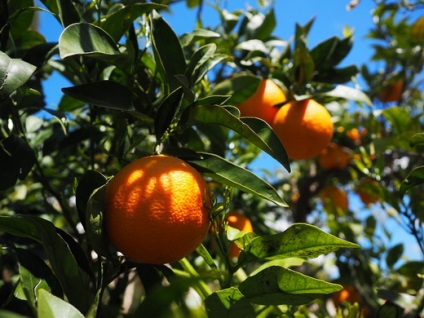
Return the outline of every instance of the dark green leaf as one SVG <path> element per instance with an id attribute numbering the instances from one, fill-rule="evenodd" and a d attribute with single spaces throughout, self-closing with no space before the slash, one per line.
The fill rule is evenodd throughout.
<path id="1" fill-rule="evenodd" d="M 89 170 L 82 176 L 78 183 L 75 194 L 76 198 L 76 205 L 78 212 L 79 220 L 85 229 L 86 223 L 86 216 L 87 204 L 92 193 L 97 189 L 102 186 L 106 183 L 106 177 L 99 172 L 93 170 Z"/>
<path id="2" fill-rule="evenodd" d="M 424 166 L 420 166 L 415 168 L 408 174 L 408 175 L 402 183 L 401 183 L 399 191 L 400 191 L 401 195 L 404 195 L 409 189 L 413 187 L 424 183 Z"/>
<path id="3" fill-rule="evenodd" d="M 120 39 L 133 23 L 133 21 L 144 14 L 149 13 L 154 10 L 166 9 L 165 5 L 153 3 L 135 3 L 126 6 L 119 10 L 114 12 L 108 16 L 104 17 L 101 22 L 100 27 L 106 31 L 117 43 Z"/>
<path id="4" fill-rule="evenodd" d="M 90 104 L 102 107 L 119 110 L 129 111 L 134 109 L 132 98 L 133 96 L 131 91 L 126 87 L 118 83 L 106 80 L 107 81 L 102 81 L 84 84 L 72 87 L 62 88 L 62 92 L 72 97 Z"/>
<path id="5" fill-rule="evenodd" d="M 358 245 L 338 238 L 321 230 L 317 227 L 307 224 L 299 223 L 291 226 L 285 231 L 281 233 L 256 237 L 244 251 L 247 258 L 258 259 L 274 259 L 295 257 L 306 258 L 314 258 L 323 254 L 327 254 L 335 251 L 341 248 L 358 248 Z"/>
<path id="6" fill-rule="evenodd" d="M 352 47 L 353 42 L 351 37 L 346 38 L 341 40 L 337 37 L 333 37 L 320 43 L 309 52 L 316 66 L 318 71 L 332 69 L 342 61 L 347 55 L 350 51 Z"/>
<path id="7" fill-rule="evenodd" d="M 178 75 L 184 75 L 186 68 L 186 63 L 182 48 L 178 38 L 176 34 L 161 16 L 157 12 L 153 11 L 151 18 L 151 23 L 153 39 L 153 48 L 157 64 L 157 66 L 169 85 L 169 91 L 173 91 L 182 85 L 176 77 Z"/>
<path id="8" fill-rule="evenodd" d="M 25 292 L 26 297 L 28 301 L 31 301 L 33 308 L 36 308 L 36 303 L 37 291 L 41 288 L 45 289 L 59 297 L 63 297 L 63 292 L 59 282 L 48 265 L 35 254 L 27 250 L 16 247 L 15 251 L 18 259 L 20 271 L 20 283 L 21 287 Z"/>
<path id="9" fill-rule="evenodd" d="M 181 87 L 179 87 L 165 98 L 160 105 L 156 114 L 154 123 L 155 127 L 155 134 L 158 142 L 159 142 L 171 123 L 172 123 L 175 116 L 180 108 L 183 95 L 184 91 Z"/>
<path id="10" fill-rule="evenodd" d="M 194 53 L 192 57 L 185 73 L 189 79 L 191 87 L 196 84 L 202 80 L 208 71 L 225 58 L 225 56 L 220 54 L 219 55 L 215 54 L 216 49 L 216 45 L 212 43 L 204 46 L 200 48 Z"/>
<path id="11" fill-rule="evenodd" d="M 403 317 L 404 310 L 401 307 L 390 301 L 386 301 L 378 310 L 376 316 L 376 318 L 396 318 Z"/>
<path id="12" fill-rule="evenodd" d="M 383 110 L 382 114 L 385 118 L 389 120 L 392 126 L 393 132 L 396 135 L 400 135 L 409 129 L 409 126 L 411 123 L 410 113 L 404 108 L 398 107 L 391 107 L 384 110 Z"/>
<path id="13" fill-rule="evenodd" d="M 423 149 L 424 145 L 424 133 L 418 133 L 414 135 L 413 135 L 410 140 L 410 146 L 414 148 L 421 149 Z"/>
<path id="14" fill-rule="evenodd" d="M 386 259 L 386 262 L 389 268 L 392 268 L 397 261 L 402 257 L 404 250 L 404 245 L 401 243 L 400 243 L 389 249 Z"/>
<path id="15" fill-rule="evenodd" d="M 8 96 L 16 90 L 27 82 L 35 71 L 36 67 L 30 64 L 19 59 L 13 59 L 4 53 L 0 51 L 0 96 Z"/>
<path id="16" fill-rule="evenodd" d="M 293 53 L 293 65 L 296 70 L 297 76 L 297 82 L 303 84 L 311 81 L 314 75 L 315 69 L 315 64 L 306 47 L 298 47 Z"/>
<path id="17" fill-rule="evenodd" d="M 252 318 L 256 317 L 255 311 L 249 302 L 238 289 L 234 287 L 229 288 L 220 290 L 209 295 L 205 300 L 205 305 L 208 317 L 237 317 Z"/>
<path id="18" fill-rule="evenodd" d="M 49 318 L 65 317 L 70 318 L 84 318 L 84 315 L 73 306 L 67 302 L 51 294 L 47 291 L 41 288 L 38 292 L 38 302 L 37 315 L 38 317 Z"/>
<path id="19" fill-rule="evenodd" d="M 288 206 L 279 195 L 277 191 L 268 183 L 254 174 L 250 171 L 236 165 L 222 158 L 210 153 L 203 153 L 203 152 L 198 154 L 202 155 L 202 159 L 191 159 L 187 161 L 200 170 L 204 175 L 212 177 L 216 181 L 227 185 L 232 186 L 249 193 L 256 195 L 272 202 L 280 206 Z"/>
<path id="20" fill-rule="evenodd" d="M 23 180 L 29 173 L 36 161 L 36 158 L 34 152 L 25 140 L 15 135 L 11 135 L 0 142 L 0 190 L 6 189 L 14 185 L 18 179 Z"/>
<path id="21" fill-rule="evenodd" d="M 249 277 L 240 284 L 239 289 L 246 298 L 252 303 L 264 305 L 280 305 L 284 304 L 297 306 L 308 303 L 315 299 L 321 295 L 328 294 L 341 290 L 343 287 L 340 285 L 330 283 L 307 276 L 283 267 L 273 266 L 264 269 L 255 275 Z"/>
<path id="22" fill-rule="evenodd" d="M 90 197 L 87 203 L 86 212 L 86 230 L 88 238 L 92 246 L 96 253 L 109 259 L 113 258 L 112 257 L 109 248 L 108 241 L 107 237 L 104 232 L 104 220 L 105 206 L 104 208 L 105 197 L 106 185 L 105 185 L 95 190 Z"/>
<path id="23" fill-rule="evenodd" d="M 63 26 L 66 27 L 72 24 L 72 23 L 76 23 L 80 22 L 81 19 L 76 8 L 73 0 L 58 0 L 57 2 L 58 6 L 58 10 L 59 16 Z"/>
<path id="24" fill-rule="evenodd" d="M 248 39 L 254 39 L 265 40 L 269 38 L 274 30 L 276 25 L 275 13 L 274 10 L 270 10 L 265 14 L 258 12 L 246 12 L 246 18 L 243 22 L 239 34 L 241 36 L 245 34 L 247 35 Z"/>
<path id="25" fill-rule="evenodd" d="M 120 53 L 116 44 L 109 34 L 108 34 L 101 28 L 89 23 L 77 23 L 68 26 L 61 34 L 59 38 L 59 47 L 60 57 L 64 59 L 71 56 L 80 55 L 119 55 Z"/>
<path id="26" fill-rule="evenodd" d="M 218 84 L 210 93 L 210 95 L 224 95 L 231 96 L 227 103 L 233 105 L 237 105 L 243 102 L 254 94 L 257 90 L 262 79 L 252 75 L 239 75 L 223 81 Z"/>
<path id="27" fill-rule="evenodd" d="M 354 76 L 358 74 L 359 71 L 356 65 L 353 65 L 342 68 L 335 68 L 325 71 L 317 71 L 315 75 L 314 76 L 314 81 L 322 82 L 326 83 L 339 84 L 345 83 L 351 81 Z"/>
<path id="28" fill-rule="evenodd" d="M 89 278 L 87 274 L 79 268 L 78 264 L 65 241 L 57 234 L 56 229 L 52 223 L 46 220 L 39 218 L 27 216 L 0 216 L 0 230 L 6 232 L 15 236 L 33 239 L 43 245 L 53 272 L 60 283 L 65 294 L 71 303 L 83 312 L 87 311 L 92 300 L 92 296 L 90 291 L 87 287 L 89 284 Z"/>
<path id="29" fill-rule="evenodd" d="M 255 145 L 269 154 L 283 165 L 290 172 L 290 166 L 288 158 L 284 148 L 280 140 L 269 125 L 260 119 L 254 118 L 238 118 L 229 112 L 226 108 L 219 106 L 199 106 L 188 110 L 190 111 L 189 115 L 188 124 L 205 124 L 209 125 L 211 124 L 220 125 L 231 129 L 239 134 Z"/>

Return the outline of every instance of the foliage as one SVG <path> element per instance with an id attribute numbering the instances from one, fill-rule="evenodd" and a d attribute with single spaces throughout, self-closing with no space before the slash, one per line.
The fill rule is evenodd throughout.
<path id="1" fill-rule="evenodd" d="M 197 9 L 197 27 L 192 32 L 178 36 L 163 17 L 176 1 L 64 1 L 0 0 L 0 266 L 3 274 L 0 284 L 0 315 L 7 317 L 37 316 L 42 317 L 120 317 L 154 316 L 159 317 L 231 317 L 320 316 L 357 317 L 367 314 L 415 317 L 423 312 L 424 296 L 423 132 L 422 70 L 424 61 L 424 44 L 411 35 L 410 11 L 421 10 L 422 2 L 377 1 L 374 13 L 376 25 L 368 34 L 375 53 L 372 61 L 361 67 L 341 64 L 355 43 L 352 33 L 343 38 L 331 37 L 310 48 L 307 40 L 314 21 L 295 26 L 293 38 L 287 40 L 277 37 L 274 7 L 261 2 L 258 7 L 230 12 L 213 4 L 221 20 L 215 27 L 205 28 L 202 23 L 203 1 L 185 1 L 188 7 Z M 193 255 L 169 265 L 138 264 L 117 253 L 104 236 L 102 222 L 105 183 L 121 168 L 138 157 L 160 152 L 184 159 L 205 176 L 216 200 L 211 215 L 215 230 Z M 269 125 L 259 118 L 241 117 L 236 105 L 254 94 L 261 78 L 271 78 L 287 92 L 289 101 L 313 98 L 331 110 L 336 130 L 332 141 L 350 150 L 353 160 L 343 169 L 322 170 L 316 159 L 289 162 L 284 146 Z M 390 243 L 391 234 L 376 213 L 361 213 L 362 207 L 349 206 L 349 211 L 340 215 L 324 211 L 319 202 L 319 192 L 330 184 L 339 185 L 355 198 L 359 188 L 380 198 L 371 208 L 390 220 L 396 220 L 419 248 L 420 260 L 408 260 L 405 255 L 409 245 Z M 56 71 L 72 84 L 62 88 L 63 96 L 56 110 L 46 106 L 42 83 Z M 36 27 L 38 13 L 51 14 L 63 28 L 57 43 L 48 43 Z M 236 231 L 224 222 L 227 212 L 240 209 L 252 221 L 254 233 Z M 383 103 L 376 98 L 386 83 L 399 78 L 404 82 L 401 98 L 393 103 Z M 342 303 L 335 308 L 330 295 L 347 285 L 356 287 L 362 296 L 359 304 Z M 281 164 L 282 172 L 255 173 L 252 167 L 262 153 Z M 228 258 L 228 249 L 235 241 L 242 251 L 237 259 Z M 362 132 L 356 140 L 348 137 L 352 127 Z M 366 178 L 375 181 L 372 186 L 360 186 Z M 375 60 L 385 64 L 381 69 L 373 70 Z M 365 89 L 358 89 L 357 79 L 363 79 Z M 329 261 L 337 273 L 327 271 Z"/>

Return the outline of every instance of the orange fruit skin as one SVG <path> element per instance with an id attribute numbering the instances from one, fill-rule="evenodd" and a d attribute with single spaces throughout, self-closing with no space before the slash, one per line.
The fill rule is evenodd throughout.
<path id="1" fill-rule="evenodd" d="M 331 116 L 327 109 L 322 105 L 311 99 L 299 101 L 293 101 L 281 107 L 276 115 L 272 126 L 285 148 L 290 159 L 297 160 L 309 159 L 316 156 L 326 147 L 333 137 L 333 130 L 334 128 Z"/>
<path id="2" fill-rule="evenodd" d="M 322 150 L 319 156 L 318 160 L 320 167 L 324 170 L 343 169 L 347 167 L 350 163 L 351 157 L 350 151 L 346 148 L 341 146 L 334 143 L 329 143 L 327 147 Z"/>
<path id="3" fill-rule="evenodd" d="M 241 231 L 249 232 L 253 232 L 253 227 L 251 222 L 249 218 L 237 211 L 233 211 L 229 213 L 228 213 L 226 217 L 226 222 L 227 220 L 228 225 Z M 228 254 L 230 258 L 234 258 L 238 257 L 241 251 L 241 250 L 235 243 L 231 243 L 230 247 L 229 248 Z"/>
<path id="4" fill-rule="evenodd" d="M 256 92 L 249 98 L 237 106 L 239 108 L 241 116 L 246 117 L 257 117 L 265 121 L 270 125 L 271 125 L 275 116 L 279 109 L 273 105 L 285 102 L 287 99 L 285 94 L 281 88 L 270 79 L 263 79 L 260 84 Z"/>
<path id="5" fill-rule="evenodd" d="M 424 41 L 424 16 L 422 16 L 416 20 L 413 24 L 411 28 L 411 33 L 414 38 L 421 41 Z"/>
<path id="6" fill-rule="evenodd" d="M 137 262 L 153 264 L 162 264 L 177 261 L 193 252 L 204 239 L 208 232 L 210 224 L 209 215 L 211 204 L 210 192 L 206 183 L 200 174 L 191 166 L 179 158 L 163 155 L 155 155 L 138 159 L 126 166 L 115 175 L 106 186 L 105 211 L 105 230 L 110 241 L 118 251 Z"/>
<path id="7" fill-rule="evenodd" d="M 380 199 L 378 196 L 374 195 L 365 189 L 370 188 L 368 187 L 378 186 L 378 182 L 374 180 L 370 179 L 365 179 L 360 182 L 360 184 L 356 187 L 356 191 L 358 195 L 362 202 L 366 205 L 368 205 L 376 203 L 380 201 Z"/>
<path id="8" fill-rule="evenodd" d="M 347 194 L 344 190 L 333 185 L 329 185 L 321 191 L 320 195 L 324 209 L 329 212 L 335 213 L 339 210 L 346 212 L 349 206 L 349 202 Z"/>
<path id="9" fill-rule="evenodd" d="M 380 92 L 378 96 L 379 100 L 383 102 L 395 102 L 399 100 L 401 98 L 403 90 L 404 82 L 401 78 L 400 80 L 396 80 L 396 81 L 383 88 Z"/>
<path id="10" fill-rule="evenodd" d="M 333 294 L 332 297 L 334 303 L 337 308 L 340 304 L 344 302 L 348 302 L 353 303 L 357 302 L 358 304 L 361 300 L 361 295 L 357 288 L 351 285 L 347 285 L 341 290 Z"/>

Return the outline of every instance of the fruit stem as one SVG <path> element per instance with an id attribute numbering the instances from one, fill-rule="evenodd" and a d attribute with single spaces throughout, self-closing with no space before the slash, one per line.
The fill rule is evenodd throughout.
<path id="1" fill-rule="evenodd" d="M 205 282 L 200 279 L 200 276 L 198 273 L 187 259 L 188 258 L 184 258 L 179 261 L 179 263 L 182 267 L 183 268 L 185 273 L 188 273 L 190 277 L 192 277 L 199 278 L 196 282 L 194 287 L 203 300 L 205 300 L 212 292 L 209 287 Z M 179 272 L 174 269 L 175 274 Z"/>

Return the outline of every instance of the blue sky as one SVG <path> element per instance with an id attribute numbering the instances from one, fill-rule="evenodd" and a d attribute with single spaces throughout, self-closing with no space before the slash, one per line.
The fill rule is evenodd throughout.
<path id="1" fill-rule="evenodd" d="M 333 36 L 343 36 L 342 29 L 347 26 L 354 30 L 354 45 L 350 53 L 344 61 L 343 65 L 355 64 L 359 66 L 369 62 L 372 53 L 370 40 L 366 39 L 366 35 L 372 26 L 372 11 L 374 7 L 374 1 L 362 0 L 355 9 L 348 11 L 346 7 L 350 0 L 276 0 L 275 9 L 277 24 L 275 35 L 288 41 L 294 32 L 296 23 L 303 25 L 315 16 L 315 21 L 308 38 L 310 48 L 322 41 Z M 164 17 L 178 35 L 192 31 L 195 27 L 196 9 L 187 9 L 185 2 L 172 6 L 173 12 L 168 14 L 164 14 Z M 372 211 L 375 215 L 379 216 L 392 233 L 393 238 L 389 245 L 394 245 L 398 242 L 407 241 L 414 242 L 413 237 L 406 235 L 404 230 L 399 228 L 398 223 L 384 221 L 384 215 L 381 208 L 375 206 L 370 210 L 365 208 L 355 195 L 350 195 L 351 209 L 365 216 Z M 70 86 L 55 73 L 46 83 L 45 88 L 47 97 L 46 101 L 49 108 L 55 108 L 60 100 L 62 94 L 59 88 Z M 40 30 L 48 41 L 57 42 L 62 29 L 50 14 L 41 13 Z M 218 1 L 210 0 L 214 3 L 220 2 L 222 7 L 230 11 L 250 6 L 257 7 L 257 0 L 236 0 Z M 218 15 L 212 7 L 205 4 L 202 15 L 205 26 L 215 26 L 219 21 Z M 256 169 L 266 168 L 272 170 L 280 165 L 266 157 L 259 160 Z M 408 256 L 412 258 L 422 257 L 413 246 L 409 246 Z M 378 67 L 376 63 L 371 69 Z"/>

